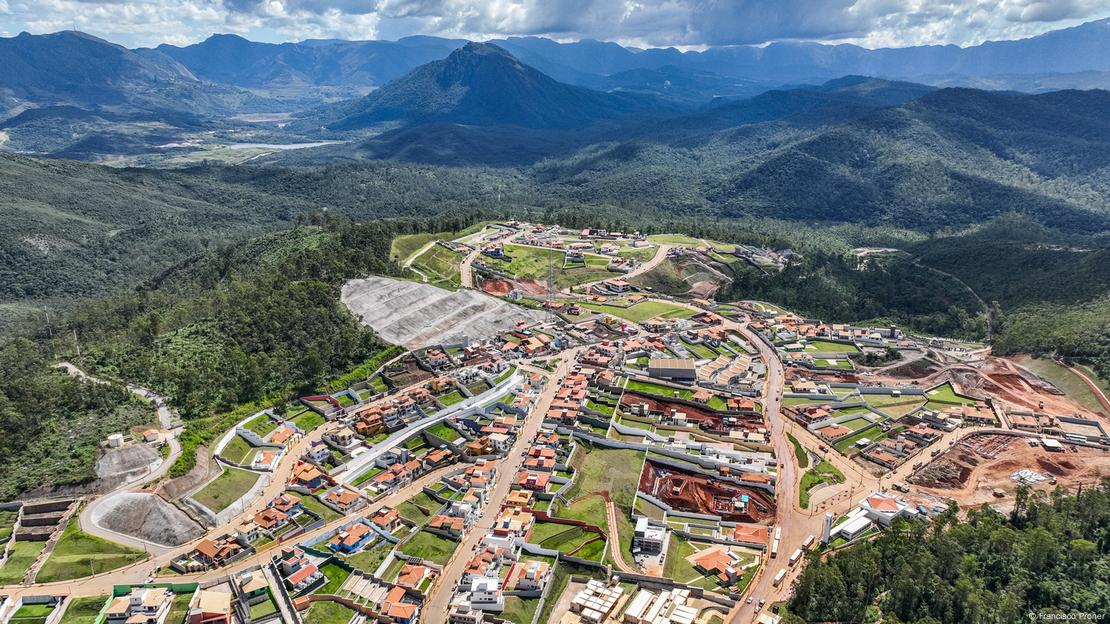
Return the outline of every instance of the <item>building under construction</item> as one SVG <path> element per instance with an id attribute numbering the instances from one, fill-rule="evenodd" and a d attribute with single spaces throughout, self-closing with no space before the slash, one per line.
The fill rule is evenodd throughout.
<path id="1" fill-rule="evenodd" d="M 639 483 L 639 490 L 653 496 L 677 510 L 694 513 L 714 515 L 728 521 L 753 522 L 770 522 L 774 519 L 775 505 L 771 496 L 763 490 L 746 487 L 728 478 L 715 477 L 693 470 L 683 470 L 672 464 L 659 462 L 649 458 L 645 462 Z"/>

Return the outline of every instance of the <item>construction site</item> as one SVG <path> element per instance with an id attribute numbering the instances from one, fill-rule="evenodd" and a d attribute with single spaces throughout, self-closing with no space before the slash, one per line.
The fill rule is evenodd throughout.
<path id="1" fill-rule="evenodd" d="M 920 469 L 908 480 L 924 492 L 959 501 L 962 508 L 976 507 L 986 503 L 1004 507 L 1012 504 L 1017 485 L 1023 482 L 1035 489 L 1050 491 L 1059 484 L 1073 490 L 1081 484 L 1092 485 L 1110 474 L 1110 454 L 1104 450 L 1080 446 L 1064 446 L 1064 451 L 1048 451 L 1033 438 L 1021 436 L 983 433 L 970 435 Z"/>
<path id="2" fill-rule="evenodd" d="M 376 276 L 348 281 L 342 288 L 341 300 L 362 323 L 370 327 L 386 341 L 413 349 L 434 345 L 458 343 L 467 338 L 478 340 L 489 338 L 512 328 L 522 320 L 532 323 L 542 322 L 544 313 L 517 306 L 480 292 L 465 289 L 451 291 L 427 284 Z"/>
<path id="3" fill-rule="evenodd" d="M 684 414 L 686 422 L 694 424 L 708 431 L 724 432 L 734 429 L 738 430 L 757 431 L 766 427 L 761 416 L 754 414 L 726 414 L 706 408 L 702 408 L 685 403 L 670 401 L 651 395 L 633 390 L 626 390 L 621 400 L 621 404 L 625 410 L 635 413 L 643 408 L 637 406 L 646 405 L 648 413 L 661 418 L 667 418 L 676 413 Z M 731 421 L 726 423 L 726 418 Z"/>
<path id="4" fill-rule="evenodd" d="M 728 521 L 770 524 L 774 521 L 775 503 L 767 493 L 758 489 L 745 487 L 723 479 L 716 479 L 699 472 L 683 470 L 671 464 L 664 464 L 649 458 L 645 462 L 639 480 L 639 491 L 649 494 L 677 510 L 693 513 L 714 515 Z"/>

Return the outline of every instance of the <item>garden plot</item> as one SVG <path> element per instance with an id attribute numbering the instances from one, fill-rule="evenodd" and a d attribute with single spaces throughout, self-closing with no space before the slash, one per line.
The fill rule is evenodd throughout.
<path id="1" fill-rule="evenodd" d="M 521 320 L 536 324 L 545 318 L 542 312 L 521 307 L 472 290 L 447 291 L 430 285 L 375 276 L 346 282 L 342 290 L 341 300 L 360 320 L 389 342 L 415 348 L 438 344 L 449 344 L 459 342 L 465 337 L 475 340 L 490 338 L 511 329 Z"/>

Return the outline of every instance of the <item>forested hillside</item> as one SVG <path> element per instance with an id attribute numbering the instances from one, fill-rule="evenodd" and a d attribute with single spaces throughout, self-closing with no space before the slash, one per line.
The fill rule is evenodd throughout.
<path id="1" fill-rule="evenodd" d="M 804 622 L 849 622 L 1003 624 L 1082 613 L 1105 614 L 1110 604 L 1110 482 L 1083 490 L 1075 497 L 1058 490 L 1050 496 L 1031 495 L 1029 489 L 1020 486 L 1015 511 L 1007 517 L 986 507 L 968 512 L 967 519 L 961 521 L 954 510 L 936 517 L 932 523 L 899 521 L 873 541 L 865 541 L 828 557 L 811 561 L 796 582 L 784 624 Z"/>

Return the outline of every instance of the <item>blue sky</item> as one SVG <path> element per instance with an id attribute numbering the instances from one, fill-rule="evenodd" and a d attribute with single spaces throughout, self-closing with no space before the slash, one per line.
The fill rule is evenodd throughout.
<path id="1" fill-rule="evenodd" d="M 214 33 L 236 33 L 255 40 L 278 42 L 315 38 L 394 39 L 416 33 L 480 40 L 513 35 L 540 35 L 562 40 L 591 38 L 643 46 L 705 47 L 709 45 L 754 44 L 784 40 L 847 42 L 873 47 L 937 44 L 973 45 L 989 39 L 1019 38 L 1110 16 L 1108 0 L 476 0 L 0 0 L 0 36 L 12 36 L 22 31 L 42 33 L 74 28 L 132 47 L 169 43 L 184 44 L 199 41 Z"/>

